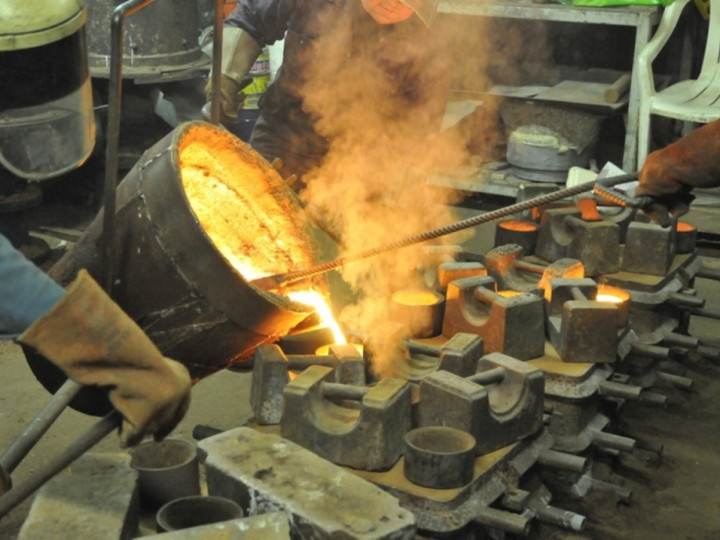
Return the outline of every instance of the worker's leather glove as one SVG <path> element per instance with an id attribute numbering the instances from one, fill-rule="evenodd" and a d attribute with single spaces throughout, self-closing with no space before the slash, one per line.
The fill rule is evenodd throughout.
<path id="1" fill-rule="evenodd" d="M 243 107 L 245 96 L 242 89 L 252 82 L 252 78 L 248 77 L 239 82 L 227 75 L 223 74 L 221 78 L 220 98 L 221 102 L 221 123 L 237 123 L 239 114 Z M 212 98 L 212 80 L 209 78 L 205 88 L 206 100 L 207 104 L 203 109 L 203 115 L 209 114 L 209 109 Z"/>
<path id="2" fill-rule="evenodd" d="M 157 441 L 169 434 L 183 417 L 188 408 L 191 383 L 187 369 L 180 363 L 164 358 L 147 336 L 105 293 L 86 271 L 82 270 L 76 279 L 67 289 L 67 293 L 44 315 L 30 326 L 17 340 L 34 348 L 64 371 L 68 377 L 83 385 L 96 385 L 108 388 L 110 401 L 123 417 L 120 435 L 122 446 L 137 445 L 145 436 L 153 435 Z"/>
<path id="3" fill-rule="evenodd" d="M 641 168 L 639 175 L 639 184 L 635 191 L 636 196 L 648 196 L 653 200 L 647 207 L 651 216 L 653 207 L 660 212 L 664 209 L 669 213 L 676 216 L 682 215 L 688 211 L 689 205 L 694 198 L 690 192 L 693 188 L 707 188 L 720 186 L 720 121 L 715 121 L 699 128 L 664 148 L 650 154 Z"/>

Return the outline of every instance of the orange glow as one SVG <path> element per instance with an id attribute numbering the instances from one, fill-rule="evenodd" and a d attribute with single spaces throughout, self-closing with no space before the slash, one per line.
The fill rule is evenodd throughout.
<path id="1" fill-rule="evenodd" d="M 521 291 L 509 290 L 500 290 L 502 291 L 498 291 L 498 294 L 503 297 L 507 298 L 517 296 L 523 294 Z"/>
<path id="2" fill-rule="evenodd" d="M 511 220 L 507 221 L 498 222 L 498 226 L 504 229 L 509 230 L 520 232 L 532 232 L 538 229 L 536 224 L 529 222 L 517 220 Z"/>
<path id="3" fill-rule="evenodd" d="M 410 306 L 417 306 L 434 305 L 440 302 L 443 299 L 438 295 L 430 291 L 418 290 L 403 290 L 401 291 L 397 291 L 392 295 L 392 299 L 395 303 Z"/>
<path id="4" fill-rule="evenodd" d="M 690 232 L 695 230 L 696 228 L 692 225 L 686 222 L 678 222 L 676 228 L 677 232 Z"/>
<path id="5" fill-rule="evenodd" d="M 316 349 L 315 353 L 318 355 L 330 355 L 330 347 L 337 344 L 326 344 Z M 358 351 L 361 356 L 363 355 L 364 348 L 361 344 L 357 344 L 353 343 L 352 346 Z"/>
<path id="6" fill-rule="evenodd" d="M 597 209 L 597 203 L 595 200 L 588 198 L 582 198 L 577 202 L 577 206 L 581 213 L 582 219 L 586 221 L 600 221 L 602 218 Z"/>
<path id="7" fill-rule="evenodd" d="M 315 310 L 323 324 L 329 328 L 332 332 L 335 344 L 346 344 L 347 341 L 339 325 L 335 319 L 329 306 L 324 297 L 319 292 L 312 290 L 307 290 L 303 291 L 291 291 L 286 295 L 293 301 L 310 306 Z"/>
<path id="8" fill-rule="evenodd" d="M 300 206 L 277 172 L 248 147 L 233 139 L 229 141 L 216 136 L 208 137 L 206 131 L 197 129 L 188 131 L 179 149 L 181 179 L 189 205 L 205 233 L 227 261 L 248 281 L 258 278 L 312 265 L 313 257 L 304 222 L 297 217 L 303 215 Z"/>
<path id="9" fill-rule="evenodd" d="M 618 304 L 628 301 L 630 299 L 630 295 L 627 291 L 615 287 L 605 286 L 598 286 L 598 290 L 595 301 L 600 302 L 604 302 Z"/>

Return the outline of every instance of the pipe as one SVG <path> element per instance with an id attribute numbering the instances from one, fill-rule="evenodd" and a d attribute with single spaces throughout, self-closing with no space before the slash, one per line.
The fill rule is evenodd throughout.
<path id="1" fill-rule="evenodd" d="M 606 380 L 603 380 L 598 383 L 598 389 L 601 396 L 631 400 L 638 400 L 642 392 L 642 387 L 634 385 L 630 385 Z"/>
<path id="2" fill-rule="evenodd" d="M 104 219 L 103 228 L 104 243 L 102 253 L 103 278 L 101 284 L 108 295 L 112 296 L 111 292 L 114 280 L 115 250 L 114 240 L 115 236 L 115 222 L 116 190 L 118 173 L 120 128 L 122 95 L 122 79 L 123 45 L 124 36 L 123 25 L 125 17 L 139 11 L 155 0 L 128 0 L 114 9 L 111 20 L 111 47 L 108 98 L 108 118 L 103 206 Z"/>
<path id="3" fill-rule="evenodd" d="M 213 44 L 212 66 L 211 75 L 211 86 L 212 90 L 211 97 L 211 124 L 220 125 L 221 111 L 221 97 L 222 57 L 223 23 L 224 21 L 224 0 L 215 0 L 214 5 Z"/>
<path id="4" fill-rule="evenodd" d="M 585 458 L 572 454 L 546 449 L 539 454 L 537 461 L 539 465 L 556 469 L 578 473 L 582 473 L 585 469 L 587 461 Z"/>
<path id="5" fill-rule="evenodd" d="M 611 449 L 630 453 L 633 452 L 636 444 L 634 439 L 597 430 L 593 430 L 592 435 L 592 442 L 598 446 Z"/>
<path id="6" fill-rule="evenodd" d="M 688 308 L 692 309 L 704 307 L 705 300 L 692 295 L 680 293 L 669 293 L 667 299 L 668 303 L 677 307 L 684 308 Z"/>
<path id="7" fill-rule="evenodd" d="M 672 332 L 667 334 L 662 338 L 661 342 L 663 346 L 674 347 L 678 347 L 695 350 L 699 347 L 700 342 L 698 338 Z"/>
<path id="8" fill-rule="evenodd" d="M 643 391 L 639 397 L 639 402 L 654 405 L 664 408 L 667 406 L 668 400 L 667 396 L 653 392 Z"/>
<path id="9" fill-rule="evenodd" d="M 542 522 L 559 526 L 576 531 L 582 531 L 585 527 L 586 517 L 571 511 L 561 509 L 547 505 L 538 508 L 536 512 L 538 520 Z"/>
<path id="10" fill-rule="evenodd" d="M 720 269 L 712 268 L 705 266 L 701 266 L 699 270 L 696 272 L 695 277 L 705 278 L 711 280 L 720 281 Z"/>
<path id="11" fill-rule="evenodd" d="M 479 385 L 488 386 L 486 385 L 501 383 L 505 379 L 506 371 L 503 367 L 495 367 L 488 370 L 476 373 L 467 379 Z"/>
<path id="12" fill-rule="evenodd" d="M 531 522 L 530 519 L 521 515 L 489 507 L 482 507 L 476 510 L 475 521 L 484 526 L 500 529 L 511 534 L 518 534 L 524 536 L 529 535 Z"/>
<path id="13" fill-rule="evenodd" d="M 691 311 L 692 315 L 719 320 L 720 320 L 720 309 L 716 309 L 704 307 L 700 308 L 696 308 Z"/>
<path id="14" fill-rule="evenodd" d="M 57 474 L 95 445 L 107 435 L 120 426 L 123 417 L 119 412 L 113 411 L 97 422 L 67 448 L 53 457 L 41 470 L 35 472 L 29 479 L 15 487 L 0 497 L 0 519 Z"/>
<path id="15" fill-rule="evenodd" d="M 694 384 L 693 379 L 672 374 L 660 371 L 658 371 L 657 376 L 660 380 L 664 381 L 672 385 L 677 388 L 685 390 L 691 390 Z"/>
<path id="16" fill-rule="evenodd" d="M 0 457 L 0 468 L 9 475 L 17 466 L 50 427 L 70 402 L 77 394 L 82 386 L 69 378 L 51 398 L 45 406 L 35 417 L 21 434 Z"/>
<path id="17" fill-rule="evenodd" d="M 321 386 L 321 391 L 324 397 L 332 398 L 353 400 L 360 401 L 369 392 L 370 388 L 362 386 L 345 384 L 339 383 L 323 382 Z"/>

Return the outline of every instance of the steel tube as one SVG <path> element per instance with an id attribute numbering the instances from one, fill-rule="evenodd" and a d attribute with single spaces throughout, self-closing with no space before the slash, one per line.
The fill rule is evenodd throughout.
<path id="1" fill-rule="evenodd" d="M 213 47 L 212 61 L 211 80 L 212 95 L 211 96 L 211 122 L 216 125 L 220 125 L 221 111 L 221 101 L 220 97 L 222 69 L 222 45 L 223 33 L 224 11 L 224 0 L 215 0 L 214 4 Z"/>
<path id="2" fill-rule="evenodd" d="M 631 385 L 604 380 L 598 383 L 598 389 L 601 396 L 605 396 L 630 400 L 638 400 L 642 392 L 642 387 L 634 385 Z"/>
<path id="3" fill-rule="evenodd" d="M 8 475 L 12 472 L 48 429 L 77 394 L 82 386 L 69 378 L 52 397 L 41 411 L 35 417 L 21 434 L 10 446 L 0 458 L 0 466 Z"/>
<path id="4" fill-rule="evenodd" d="M 705 278 L 717 281 L 720 281 L 720 269 L 712 268 L 705 266 L 701 266 L 699 270 L 696 272 L 695 277 Z"/>
<path id="5" fill-rule="evenodd" d="M 668 348 L 659 346 L 640 343 L 636 342 L 631 345 L 632 353 L 636 355 L 659 360 L 667 360 L 670 355 L 670 351 Z"/>
<path id="6" fill-rule="evenodd" d="M 502 382 L 506 375 L 506 370 L 501 367 L 496 367 L 485 371 L 479 372 L 467 378 L 475 383 L 486 386 L 492 384 L 496 384 Z"/>
<path id="7" fill-rule="evenodd" d="M 586 519 L 586 517 L 571 511 L 564 510 L 550 506 L 539 507 L 536 513 L 539 521 L 560 526 L 570 530 L 580 531 L 584 530 Z"/>
<path id="8" fill-rule="evenodd" d="M 538 459 L 538 464 L 546 467 L 578 473 L 582 473 L 585 469 L 587 463 L 587 459 L 576 455 L 549 449 L 546 449 L 539 454 Z"/>
<path id="9" fill-rule="evenodd" d="M 516 269 L 523 270 L 539 274 L 543 274 L 548 267 L 542 265 L 519 260 L 515 259 L 513 262 L 513 267 Z"/>
<path id="10" fill-rule="evenodd" d="M 592 432 L 592 442 L 598 446 L 611 449 L 630 453 L 634 451 L 636 443 L 634 439 L 597 430 Z"/>
<path id="11" fill-rule="evenodd" d="M 530 531 L 531 520 L 521 515 L 489 507 L 480 507 L 475 514 L 475 520 L 482 525 L 489 527 L 497 528 L 509 533 L 527 536 Z"/>
<path id="12" fill-rule="evenodd" d="M 700 343 L 699 339 L 695 337 L 671 332 L 664 336 L 662 340 L 662 345 L 670 347 L 680 347 L 693 350 L 697 349 Z"/>
<path id="13" fill-rule="evenodd" d="M 323 382 L 321 386 L 321 390 L 324 397 L 332 398 L 354 400 L 361 401 L 371 388 L 362 386 L 337 383 Z"/>
<path id="14" fill-rule="evenodd" d="M 647 404 L 663 407 L 667 407 L 668 397 L 654 392 L 644 391 L 640 394 L 639 401 Z"/>
<path id="15" fill-rule="evenodd" d="M 480 286 L 473 289 L 473 297 L 479 301 L 486 304 L 491 304 L 495 301 L 503 298 L 500 294 L 485 287 Z"/>
<path id="16" fill-rule="evenodd" d="M 314 365 L 318 365 L 335 368 L 337 364 L 337 359 L 332 356 L 324 355 L 292 355 L 287 356 L 288 364 L 288 369 L 293 370 L 302 370 Z"/>
<path id="17" fill-rule="evenodd" d="M 691 390 L 694 384 L 693 379 L 686 377 L 671 374 L 666 372 L 658 371 L 657 376 L 660 379 L 671 384 L 676 387 L 685 390 Z"/>
<path id="18" fill-rule="evenodd" d="M 155 0 L 129 0 L 116 7 L 112 14 L 111 27 L 111 45 L 108 99 L 108 118 L 105 169 L 104 199 L 103 210 L 104 214 L 103 233 L 105 240 L 102 253 L 103 278 L 101 284 L 107 293 L 111 295 L 115 264 L 115 248 L 114 244 L 115 228 L 116 189 L 118 174 L 120 128 L 122 96 L 122 79 L 123 45 L 124 34 L 123 27 L 125 17 L 138 11 Z"/>
<path id="19" fill-rule="evenodd" d="M 122 418 L 119 412 L 113 411 L 98 421 L 67 448 L 53 457 L 41 470 L 35 472 L 29 479 L 10 490 L 0 498 L 0 517 L 5 515 L 57 474 L 95 445 L 107 435 L 120 426 Z"/>
<path id="20" fill-rule="evenodd" d="M 704 307 L 700 308 L 692 309 L 692 315 L 719 320 L 720 320 L 720 309 L 715 309 Z"/>
<path id="21" fill-rule="evenodd" d="M 588 300 L 586 296 L 579 287 L 573 286 L 575 287 L 571 287 L 571 293 L 573 297 L 573 299 L 579 301 L 583 301 Z"/>
<path id="22" fill-rule="evenodd" d="M 442 351 L 440 347 L 429 345 L 409 340 L 405 342 L 407 348 L 409 352 L 416 354 L 422 354 L 427 356 L 436 357 L 440 357 Z"/>
<path id="23" fill-rule="evenodd" d="M 720 360 L 720 349 L 706 345 L 702 344 L 697 348 L 698 352 L 707 358 L 716 361 Z"/>
<path id="24" fill-rule="evenodd" d="M 667 298 L 667 302 L 675 306 L 683 308 L 701 308 L 705 305 L 705 300 L 696 296 L 682 293 L 670 293 Z"/>

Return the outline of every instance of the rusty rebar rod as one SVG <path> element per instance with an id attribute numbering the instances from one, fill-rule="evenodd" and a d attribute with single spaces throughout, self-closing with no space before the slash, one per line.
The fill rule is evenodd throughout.
<path id="1" fill-rule="evenodd" d="M 299 270 L 260 278 L 248 282 L 261 289 L 269 291 L 277 290 L 286 286 L 291 283 L 325 273 L 347 264 L 434 239 L 482 224 L 494 221 L 540 206 L 592 190 L 597 183 L 601 183 L 605 188 L 632 181 L 637 179 L 637 172 L 586 183 L 536 197 L 454 223 L 415 235 L 361 252 L 340 257 L 328 262 L 322 263 L 303 270 Z"/>

